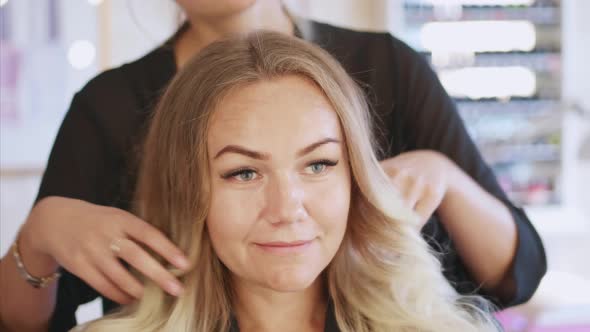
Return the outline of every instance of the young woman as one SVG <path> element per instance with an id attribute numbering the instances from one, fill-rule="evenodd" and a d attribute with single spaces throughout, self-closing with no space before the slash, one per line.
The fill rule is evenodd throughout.
<path id="1" fill-rule="evenodd" d="M 368 109 L 360 91 L 342 68 L 326 52 L 303 41 L 273 32 L 257 32 L 211 44 L 183 69 L 171 83 L 154 115 L 144 148 L 137 193 L 137 210 L 140 217 L 154 225 L 188 253 L 191 267 L 180 276 L 187 288 L 177 299 L 152 286 L 139 302 L 120 313 L 90 324 L 85 331 L 243 331 L 373 331 L 492 331 L 496 328 L 485 314 L 456 293 L 441 275 L 440 267 L 416 228 L 417 216 L 405 205 L 378 163 L 372 143 Z M 129 244 L 124 238 L 119 244 L 122 250 Z"/>
<path id="2" fill-rule="evenodd" d="M 424 59 L 399 40 L 386 33 L 357 32 L 309 21 L 293 22 L 278 0 L 177 0 L 186 15 L 186 22 L 171 39 L 139 60 L 105 72 L 88 83 L 74 98 L 57 137 L 42 181 L 37 201 L 15 242 L 16 246 L 0 261 L 1 287 L 0 321 L 11 331 L 66 331 L 76 324 L 75 312 L 79 305 L 102 296 L 105 312 L 142 296 L 143 286 L 124 269 L 127 264 L 171 294 L 179 294 L 184 286 L 143 248 L 147 247 L 181 269 L 186 268 L 186 256 L 166 236 L 129 212 L 137 178 L 135 157 L 153 108 L 177 70 L 209 43 L 230 34 L 263 28 L 297 36 L 320 46 L 336 58 L 369 95 L 380 165 L 403 196 L 405 202 L 419 215 L 423 236 L 441 256 L 445 276 L 460 294 L 483 294 L 503 307 L 522 303 L 532 296 L 546 270 L 543 245 L 524 213 L 509 202 L 469 137 L 451 100 Z M 127 238 L 136 245 L 116 257 L 110 248 L 119 247 L 113 240 Z M 53 276 L 58 267 L 62 278 L 40 279 Z"/>

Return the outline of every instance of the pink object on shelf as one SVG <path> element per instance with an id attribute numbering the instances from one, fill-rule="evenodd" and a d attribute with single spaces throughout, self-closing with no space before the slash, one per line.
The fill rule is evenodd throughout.
<path id="1" fill-rule="evenodd" d="M 497 313 L 494 315 L 503 327 L 506 332 L 528 332 L 527 328 L 529 324 L 527 317 L 513 310 L 508 309 Z"/>
<path id="2" fill-rule="evenodd" d="M 558 323 L 554 321 L 550 323 L 546 321 L 544 323 L 541 321 L 536 321 L 531 320 L 525 315 L 513 309 L 508 309 L 497 313 L 496 312 L 495 316 L 506 332 L 590 332 L 590 324 L 586 323 L 588 321 L 586 320 L 581 321 L 577 319 L 568 319 L 564 318 L 562 322 Z M 574 315 L 573 317 L 578 317 Z"/>
<path id="3" fill-rule="evenodd" d="M 570 326 L 548 327 L 533 327 L 529 330 L 526 332 L 590 332 L 590 325 L 587 325 L 583 326 Z"/>

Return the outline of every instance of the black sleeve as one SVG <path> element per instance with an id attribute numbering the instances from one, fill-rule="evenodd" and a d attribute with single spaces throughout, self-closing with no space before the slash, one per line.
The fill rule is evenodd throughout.
<path id="1" fill-rule="evenodd" d="M 399 70 L 402 74 L 403 93 L 397 96 L 398 103 L 401 102 L 402 118 L 402 126 L 408 150 L 427 149 L 441 152 L 450 158 L 464 171 L 468 174 L 484 189 L 504 203 L 509 209 L 517 226 L 518 238 L 517 250 L 513 264 L 513 275 L 516 282 L 516 293 L 510 301 L 502 302 L 492 296 L 491 297 L 500 307 L 513 306 L 527 301 L 534 293 L 546 271 L 546 259 L 541 239 L 523 211 L 512 204 L 500 187 L 491 169 L 483 160 L 478 150 L 469 136 L 453 102 L 444 89 L 426 59 L 405 45 L 397 45 L 397 53 L 402 55 Z M 469 276 L 459 257 L 443 258 L 443 267 L 454 275 L 447 276 L 458 285 L 468 283 Z M 442 229 L 439 233 L 448 238 Z M 442 228 L 439 224 L 436 228 Z"/>
<path id="2" fill-rule="evenodd" d="M 78 199 L 101 205 L 104 201 L 104 194 L 99 189 L 106 179 L 107 152 L 105 139 L 101 132 L 96 119 L 90 106 L 81 93 L 77 93 L 74 97 L 57 135 L 41 182 L 36 202 L 48 196 L 59 196 Z"/>
<path id="3" fill-rule="evenodd" d="M 100 189 L 107 176 L 107 154 L 105 150 L 105 142 L 98 127 L 91 108 L 80 92 L 74 98 L 61 126 L 53 146 L 39 190 L 37 201 L 48 196 L 59 196 L 84 200 L 92 203 L 99 204 L 103 202 L 103 196 Z M 97 297 L 98 293 L 85 283 L 74 275 L 63 269 L 62 276 L 58 282 L 57 300 L 49 331 L 67 331 L 76 325 L 75 314 L 78 305 L 91 301 Z"/>

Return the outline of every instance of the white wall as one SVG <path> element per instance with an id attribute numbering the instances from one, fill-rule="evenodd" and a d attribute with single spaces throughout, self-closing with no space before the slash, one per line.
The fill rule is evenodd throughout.
<path id="1" fill-rule="evenodd" d="M 570 0 L 562 0 L 563 19 L 562 25 L 563 33 L 563 50 L 562 54 L 563 64 L 563 96 L 568 100 L 576 101 L 584 105 L 587 109 L 590 108 L 590 66 L 589 62 L 590 56 L 590 1 Z"/>
<path id="2" fill-rule="evenodd" d="M 568 102 L 579 104 L 586 112 L 586 117 L 582 118 L 572 114 L 574 125 L 574 146 L 572 147 L 574 158 L 581 158 L 582 143 L 590 144 L 590 11 L 590 1 L 563 0 L 563 15 L 564 19 L 562 26 L 564 31 L 562 60 L 563 64 L 563 81 L 562 92 L 564 99 Z M 571 186 L 570 199 L 575 206 L 582 210 L 590 223 L 590 206 L 588 199 L 590 192 L 590 157 L 586 156 L 584 160 L 578 160 L 575 166 L 575 177 L 569 179 Z"/>
<path id="3" fill-rule="evenodd" d="M 146 1 L 130 0 L 105 0 L 102 6 L 106 9 L 101 17 L 100 26 L 101 34 L 105 35 L 108 49 L 107 67 L 115 67 L 138 58 L 161 43 L 173 33 L 178 25 L 178 14 L 177 7 L 173 1 L 150 0 Z"/>

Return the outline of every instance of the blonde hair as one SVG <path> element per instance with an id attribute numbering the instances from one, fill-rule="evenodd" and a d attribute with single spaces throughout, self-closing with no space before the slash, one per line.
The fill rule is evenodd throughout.
<path id="1" fill-rule="evenodd" d="M 362 92 L 336 60 L 321 48 L 296 38 L 272 32 L 261 31 L 216 42 L 204 49 L 173 79 L 156 110 L 146 138 L 136 194 L 138 215 L 157 227 L 188 254 L 193 267 L 180 277 L 187 290 L 179 299 L 169 296 L 147 279 L 144 298 L 119 312 L 90 323 L 85 331 L 228 331 L 231 321 L 232 294 L 225 269 L 213 251 L 205 226 L 210 194 L 206 140 L 209 121 L 218 103 L 229 91 L 246 85 L 287 75 L 297 75 L 311 80 L 324 92 L 338 115 L 345 138 L 353 181 L 348 227 L 343 242 L 325 274 L 338 326 L 342 332 L 440 331 L 498 331 L 497 327 L 486 308 L 480 308 L 487 303 L 479 297 L 458 295 L 442 275 L 440 264 L 417 230 L 414 213 L 405 207 L 380 166 L 374 152 L 370 114 Z"/>

